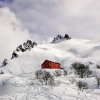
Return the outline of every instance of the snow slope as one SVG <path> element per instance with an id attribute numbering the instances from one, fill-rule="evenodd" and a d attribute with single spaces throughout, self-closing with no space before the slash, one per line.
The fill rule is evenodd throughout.
<path id="1" fill-rule="evenodd" d="M 42 85 L 38 83 L 36 79 L 34 79 L 34 72 L 37 70 L 41 69 L 41 64 L 47 59 L 52 61 L 61 63 L 61 67 L 69 71 L 71 70 L 70 67 L 70 66 L 72 63 L 77 61 L 80 62 L 87 64 L 89 64 L 89 62 L 92 62 L 92 64 L 90 64 L 90 69 L 92 69 L 93 70 L 95 75 L 100 72 L 96 70 L 96 64 L 100 64 L 100 40 L 96 41 L 91 40 L 75 39 L 70 39 L 72 40 L 68 40 L 60 42 L 56 44 L 51 44 L 53 43 L 47 44 L 40 44 L 29 51 L 23 52 L 25 53 L 19 52 L 18 53 L 19 57 L 11 60 L 8 60 L 8 64 L 0 69 L 1 70 L 6 74 L 0 75 L 0 100 L 45 100 L 97 100 L 95 99 L 99 100 L 100 96 L 96 94 L 100 94 L 100 91 L 96 89 L 96 83 L 94 78 L 86 79 L 86 83 L 87 81 L 89 85 L 90 91 L 89 90 L 84 92 L 79 91 L 76 87 L 75 84 L 70 84 L 72 83 L 68 80 L 71 78 L 76 76 L 70 75 L 65 77 L 63 76 L 56 80 L 59 80 L 61 84 L 57 87 L 43 86 Z M 90 84 L 88 81 L 90 80 L 93 84 Z M 92 93 L 89 92 L 91 91 Z"/>
<path id="2" fill-rule="evenodd" d="M 61 63 L 61 65 L 62 67 L 67 69 L 69 68 L 71 63 L 77 61 L 79 61 L 85 63 L 91 62 L 95 64 L 100 64 L 100 60 L 99 62 L 100 56 L 100 46 L 99 41 L 94 42 L 90 40 L 74 39 L 70 39 L 72 40 L 67 40 L 59 43 L 57 44 L 43 44 L 39 45 L 31 50 L 32 51 L 27 51 L 23 53 L 21 52 L 17 53 L 19 54 L 19 57 L 8 61 L 9 62 L 8 65 L 2 68 L 0 68 L 0 70 L 2 70 L 6 73 L 7 73 L 11 72 L 12 74 L 17 75 L 24 73 L 32 72 L 37 70 L 41 68 L 41 64 L 47 59 L 52 61 Z M 17 70 L 14 69 L 18 68 L 17 69 Z"/>

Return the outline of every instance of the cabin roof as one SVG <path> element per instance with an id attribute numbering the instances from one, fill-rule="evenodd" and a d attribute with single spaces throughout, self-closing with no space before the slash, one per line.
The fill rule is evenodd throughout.
<path id="1" fill-rule="evenodd" d="M 60 63 L 51 61 L 49 60 L 45 60 L 42 64 L 41 66 L 47 61 L 57 64 L 62 65 Z"/>

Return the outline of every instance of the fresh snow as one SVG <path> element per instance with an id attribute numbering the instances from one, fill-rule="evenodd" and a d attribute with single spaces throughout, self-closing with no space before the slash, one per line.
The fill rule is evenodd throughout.
<path id="1" fill-rule="evenodd" d="M 75 76 L 70 68 L 71 64 L 74 62 L 81 62 L 85 64 L 89 64 L 90 69 L 93 71 L 93 75 L 96 76 L 100 76 L 100 70 L 98 69 L 96 69 L 96 65 L 99 64 L 100 64 L 100 40 L 94 40 L 74 39 L 69 39 L 71 40 L 67 40 L 54 44 L 55 43 L 45 44 L 39 44 L 35 47 L 29 51 L 23 52 L 17 52 L 18 56 L 19 54 L 18 58 L 15 58 L 11 60 L 8 60 L 8 64 L 5 66 L 0 68 L 0 71 L 3 71 L 5 74 L 0 75 L 0 100 L 99 100 L 100 96 L 100 91 L 99 87 L 97 87 L 96 79 L 93 77 L 86 78 L 80 79 L 76 76 Z M 37 70 L 41 69 L 41 65 L 46 59 L 54 62 L 58 62 L 61 63 L 61 67 L 67 70 L 69 74 L 70 75 L 68 75 L 64 77 L 63 75 L 54 79 L 57 81 L 59 81 L 60 85 L 54 87 L 42 85 L 35 79 L 35 75 L 34 74 Z M 89 89 L 81 91 L 79 91 L 75 83 L 72 84 L 70 80 L 74 80 L 72 79 L 76 79 L 76 81 L 81 80 L 88 83 Z M 46 70 L 49 71 L 53 73 L 56 70 L 48 69 Z M 88 63 L 91 62 L 93 63 Z"/>

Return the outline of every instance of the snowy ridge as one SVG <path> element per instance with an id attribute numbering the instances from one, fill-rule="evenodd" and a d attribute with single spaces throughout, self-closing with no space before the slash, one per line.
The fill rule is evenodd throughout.
<path id="1" fill-rule="evenodd" d="M 90 40 L 76 39 L 70 39 L 69 41 L 65 40 L 56 44 L 55 43 L 49 44 L 44 44 L 38 45 L 30 50 L 31 51 L 21 52 L 17 52 L 17 53 L 19 56 L 18 57 L 7 61 L 8 63 L 7 65 L 1 68 L 0 67 L 0 71 L 2 71 L 5 73 L 1 75 L 0 76 L 0 100 L 46 100 L 92 100 L 99 100 L 100 96 L 99 97 L 100 91 L 97 87 L 96 81 L 95 77 L 86 78 L 80 79 L 83 81 L 87 82 L 89 87 L 87 88 L 90 88 L 85 91 L 79 91 L 75 83 L 73 85 L 70 80 L 74 79 L 75 77 L 76 81 L 80 80 L 79 78 L 74 75 L 71 71 L 70 67 L 73 62 L 81 62 L 85 64 L 89 64 L 90 69 L 93 71 L 93 75 L 95 76 L 99 76 L 100 70 L 98 69 L 96 69 L 96 65 L 99 64 L 100 64 L 100 44 L 99 40 L 97 41 Z M 69 76 L 68 74 L 65 78 L 63 75 L 61 77 L 55 78 L 55 80 L 60 82 L 60 85 L 54 87 L 42 85 L 36 80 L 35 75 L 34 73 L 38 70 L 41 69 L 41 64 L 47 59 L 51 61 L 61 63 L 61 66 L 69 72 Z M 54 70 L 50 70 L 51 72 Z"/>

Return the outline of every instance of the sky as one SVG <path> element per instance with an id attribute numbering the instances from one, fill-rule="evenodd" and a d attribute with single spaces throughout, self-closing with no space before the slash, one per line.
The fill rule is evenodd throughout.
<path id="1" fill-rule="evenodd" d="M 0 57 L 0 61 L 4 59 L 5 57 L 9 58 L 11 56 L 11 52 L 13 51 L 15 47 L 24 41 L 31 38 L 32 39 L 38 42 L 41 42 L 42 40 L 54 37 L 59 34 L 64 35 L 65 33 L 68 34 L 73 38 L 90 39 L 99 39 L 100 35 L 100 0 L 0 0 L 0 47 L 1 51 Z M 7 48 L 9 52 L 6 51 Z"/>
<path id="2" fill-rule="evenodd" d="M 15 14 L 17 18 L 21 20 L 24 27 L 28 29 L 30 34 L 36 34 L 43 38 L 52 37 L 57 36 L 55 35 L 60 34 L 64 35 L 66 33 L 70 35 L 71 37 L 78 38 L 95 39 L 99 39 L 100 33 L 100 0 L 61 0 L 0 0 L 0 6 L 3 7 L 7 7 Z"/>

